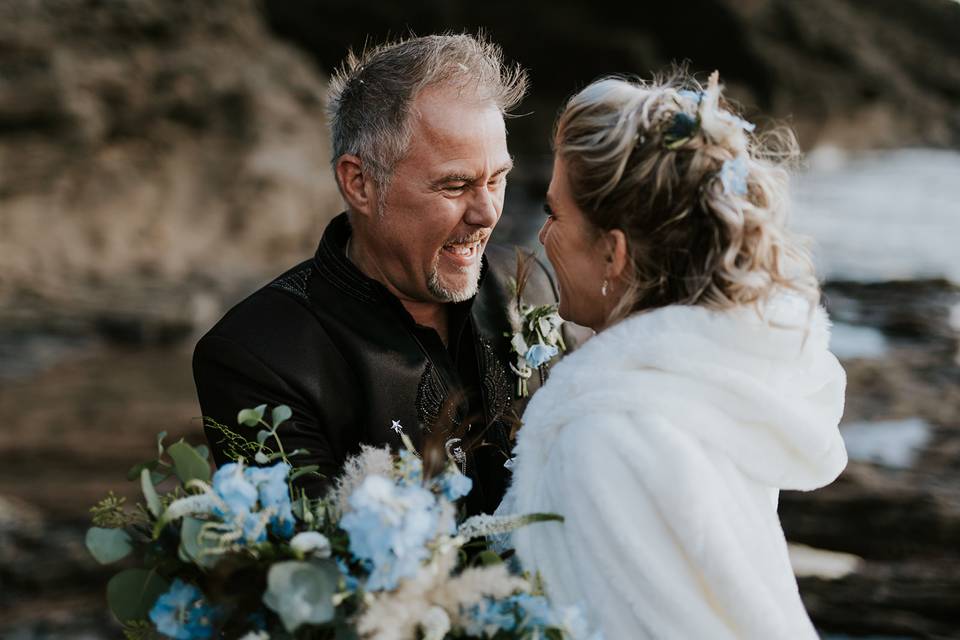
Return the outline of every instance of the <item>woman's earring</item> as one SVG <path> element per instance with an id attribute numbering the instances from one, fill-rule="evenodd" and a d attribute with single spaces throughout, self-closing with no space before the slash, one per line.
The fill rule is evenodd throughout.
<path id="1" fill-rule="evenodd" d="M 605 278 L 602 284 L 601 291 L 602 296 L 606 297 L 608 293 L 608 282 Z"/>

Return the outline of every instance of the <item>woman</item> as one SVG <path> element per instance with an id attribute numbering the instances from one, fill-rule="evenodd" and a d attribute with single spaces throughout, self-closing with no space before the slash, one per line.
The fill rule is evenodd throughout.
<path id="1" fill-rule="evenodd" d="M 513 485 L 499 512 L 557 512 L 566 520 L 517 530 L 512 539 L 524 568 L 541 573 L 548 596 L 559 604 L 581 604 L 608 640 L 643 638 L 817 638 L 799 595 L 776 510 L 779 489 L 810 490 L 832 482 L 846 465 L 846 452 L 837 427 L 843 409 L 845 374 L 828 347 L 828 325 L 808 253 L 784 227 L 788 183 L 782 153 L 796 148 L 791 135 L 779 135 L 778 149 L 752 135 L 753 126 L 722 107 L 716 73 L 704 91 L 677 90 L 677 83 L 651 84 L 615 79 L 598 80 L 573 97 L 559 116 L 555 136 L 555 162 L 540 239 L 557 274 L 561 290 L 560 315 L 598 333 L 554 368 L 549 381 L 530 402 L 517 443 Z"/>

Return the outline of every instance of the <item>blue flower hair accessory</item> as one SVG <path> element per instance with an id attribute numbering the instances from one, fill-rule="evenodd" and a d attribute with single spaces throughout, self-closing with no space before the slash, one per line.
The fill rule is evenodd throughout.
<path id="1" fill-rule="evenodd" d="M 748 169 L 745 155 L 740 155 L 732 160 L 725 160 L 719 175 L 725 193 L 740 196 L 746 195 L 748 191 L 748 186 L 747 181 Z"/>

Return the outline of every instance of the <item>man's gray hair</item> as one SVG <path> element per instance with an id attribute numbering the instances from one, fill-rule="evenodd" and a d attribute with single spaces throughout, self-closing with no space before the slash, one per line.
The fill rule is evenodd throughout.
<path id="1" fill-rule="evenodd" d="M 381 205 L 395 165 L 406 154 L 411 138 L 410 107 L 419 92 L 430 86 L 447 85 L 469 92 L 469 98 L 492 102 L 506 116 L 522 99 L 528 87 L 527 73 L 518 65 L 505 65 L 501 48 L 482 35 L 446 34 L 412 38 L 388 43 L 365 50 L 359 55 L 350 52 L 330 81 L 327 109 L 333 149 L 332 164 L 346 153 L 360 157 L 365 170 L 370 173 L 381 194 Z"/>

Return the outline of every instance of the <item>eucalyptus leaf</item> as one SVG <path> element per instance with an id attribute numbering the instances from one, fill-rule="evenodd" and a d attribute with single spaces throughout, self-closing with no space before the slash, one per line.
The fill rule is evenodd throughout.
<path id="1" fill-rule="evenodd" d="M 260 430 L 257 435 L 257 442 L 262 445 L 272 434 L 272 432 L 268 430 Z"/>
<path id="2" fill-rule="evenodd" d="M 170 473 L 167 471 L 154 471 L 156 470 L 150 472 L 151 480 L 154 485 L 155 486 L 160 484 L 170 477 Z"/>
<path id="3" fill-rule="evenodd" d="M 290 476 L 290 480 L 291 482 L 295 480 L 304 475 L 312 473 L 316 473 L 319 468 L 319 465 L 306 465 L 302 467 L 297 467 Z"/>
<path id="4" fill-rule="evenodd" d="M 118 561 L 131 553 L 132 549 L 130 537 L 124 529 L 93 527 L 87 530 L 85 541 L 86 547 L 93 557 L 101 564 L 108 564 Z"/>
<path id="5" fill-rule="evenodd" d="M 287 454 L 288 457 L 292 457 L 298 455 L 303 455 L 308 453 L 310 452 L 306 449 L 302 448 L 298 448 Z"/>
<path id="6" fill-rule="evenodd" d="M 209 460 L 210 453 L 209 448 L 205 445 L 198 445 L 194 447 L 194 448 L 198 454 L 205 460 Z"/>
<path id="7" fill-rule="evenodd" d="M 474 563 L 484 567 L 502 564 L 503 562 L 502 558 L 495 552 L 491 550 L 485 550 L 476 556 Z"/>
<path id="8" fill-rule="evenodd" d="M 153 460 L 145 463 L 140 463 L 132 467 L 127 474 L 127 480 L 132 481 L 137 480 L 140 476 L 142 470 L 145 468 L 152 470 L 156 469 L 159 465 L 159 460 Z"/>
<path id="9" fill-rule="evenodd" d="M 262 420 L 266 410 L 266 405 L 262 404 L 252 409 L 244 409 L 239 412 L 238 417 L 238 423 L 247 426 L 256 426 Z"/>
<path id="10" fill-rule="evenodd" d="M 276 563 L 270 567 L 267 579 L 268 587 L 263 597 L 263 602 L 279 616 L 287 632 L 292 633 L 303 624 L 323 624 L 333 619 L 335 615 L 333 597 L 336 592 L 339 578 L 339 572 L 334 561 L 328 559 L 313 562 L 287 561 Z"/>
<path id="11" fill-rule="evenodd" d="M 275 429 L 278 426 L 289 419 L 292 415 L 292 411 L 288 405 L 278 405 L 272 411 L 272 422 Z"/>
<path id="12" fill-rule="evenodd" d="M 206 522 L 192 517 L 185 517 L 182 522 L 179 552 L 181 557 L 203 568 L 213 568 L 220 556 L 204 552 L 217 547 L 213 540 L 201 537 L 202 529 Z"/>
<path id="13" fill-rule="evenodd" d="M 141 471 L 141 486 L 148 509 L 153 516 L 157 518 L 161 516 L 163 509 L 162 505 L 151 478 L 151 472 L 146 468 Z"/>
<path id="14" fill-rule="evenodd" d="M 163 441 L 167 435 L 167 431 L 162 431 L 157 434 L 157 439 L 156 437 L 158 452 L 158 458 L 162 456 L 164 452 L 164 448 Z"/>
<path id="15" fill-rule="evenodd" d="M 168 452 L 174 463 L 174 470 L 183 485 L 192 480 L 200 480 L 204 482 L 209 482 L 211 477 L 210 465 L 192 446 L 182 440 L 169 447 Z"/>
<path id="16" fill-rule="evenodd" d="M 154 572 L 139 568 L 126 570 L 114 576 L 107 585 L 107 598 L 110 609 L 119 621 L 124 622 L 142 620 L 146 620 L 150 610 L 156 602 L 157 598 L 169 589 L 169 585 L 164 579 Z"/>

